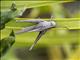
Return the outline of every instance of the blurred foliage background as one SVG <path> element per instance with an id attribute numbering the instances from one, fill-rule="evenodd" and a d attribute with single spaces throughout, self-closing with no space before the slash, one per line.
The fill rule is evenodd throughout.
<path id="1" fill-rule="evenodd" d="M 41 18 L 41 19 L 45 20 L 49 20 L 51 16 L 52 15 L 54 16 L 53 20 L 56 21 L 56 22 L 59 27 L 55 28 L 52 29 L 47 32 L 40 40 L 37 44 L 32 51 L 28 51 L 29 48 L 33 43 L 38 34 L 38 32 L 31 32 L 25 33 L 18 35 L 16 35 L 16 39 L 14 40 L 16 40 L 14 44 L 11 48 L 5 55 L 5 56 L 2 57 L 1 60 L 80 60 L 80 54 L 79 56 L 80 52 L 80 2 L 73 0 L 66 0 L 64 1 L 15 1 L 16 5 L 18 9 L 18 11 L 22 11 L 22 12 L 21 16 L 18 17 L 6 24 L 6 28 L 0 32 L 1 34 L 1 39 L 2 39 L 8 36 L 11 30 L 12 30 L 13 28 L 15 33 L 18 29 L 19 30 L 24 27 L 34 25 L 31 23 L 16 23 L 16 20 L 35 19 Z M 0 1 L 1 3 L 1 12 L 3 12 L 8 11 L 13 1 L 9 1 L 5 0 L 7 1 Z"/>

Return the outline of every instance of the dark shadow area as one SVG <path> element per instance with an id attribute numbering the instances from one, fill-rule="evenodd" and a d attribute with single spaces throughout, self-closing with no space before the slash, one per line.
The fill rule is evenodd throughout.
<path id="1" fill-rule="evenodd" d="M 68 18 L 75 18 L 70 15 L 74 15 L 76 12 L 77 14 L 80 9 L 80 2 L 78 1 L 74 1 L 76 2 L 71 2 L 63 3 L 63 5 L 65 12 L 65 17 Z"/>
<path id="2" fill-rule="evenodd" d="M 63 60 L 64 58 L 65 60 L 68 56 L 67 53 L 62 46 L 60 48 Z"/>
<path id="3" fill-rule="evenodd" d="M 47 12 L 48 13 L 42 13 L 41 15 L 41 13 L 36 17 L 39 18 L 37 17 L 42 18 L 50 18 L 51 17 L 51 13 Z"/>
<path id="4" fill-rule="evenodd" d="M 48 7 L 42 6 L 44 7 L 40 7 L 40 8 L 39 11 L 40 9 L 38 16 L 37 14 L 36 18 L 50 18 L 52 13 L 51 12 L 49 8 L 48 10 Z M 18 18 L 30 18 L 30 15 L 28 14 L 32 13 L 33 9 L 36 9 L 34 8 L 28 8 L 21 14 L 23 15 Z M 43 8 L 47 8 L 47 11 L 48 12 L 42 12 L 45 11 L 41 9 Z M 34 13 L 33 15 L 35 15 Z"/>
<path id="5" fill-rule="evenodd" d="M 80 48 L 80 46 L 79 42 L 73 42 L 71 45 L 71 50 L 75 51 L 77 48 Z"/>
<path id="6" fill-rule="evenodd" d="M 28 15 L 32 12 L 33 8 L 29 8 L 27 9 L 23 12 L 22 16 L 18 17 L 21 18 L 28 18 Z"/>
<path id="7" fill-rule="evenodd" d="M 42 47 L 36 48 L 31 51 L 28 51 L 30 50 L 26 47 L 21 47 L 23 48 L 17 48 L 15 49 L 15 53 L 16 57 L 17 57 L 21 60 L 49 60 L 48 51 L 47 53 L 47 48 L 46 47 Z"/>

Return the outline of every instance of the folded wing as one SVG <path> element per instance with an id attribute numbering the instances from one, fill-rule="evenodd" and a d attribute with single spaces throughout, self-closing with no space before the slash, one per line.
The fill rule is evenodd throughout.
<path id="1" fill-rule="evenodd" d="M 28 32 L 34 29 L 35 27 L 36 26 L 31 26 L 29 27 L 23 28 L 23 29 L 15 33 L 16 34 L 20 34 L 26 32 Z"/>
<path id="2" fill-rule="evenodd" d="M 43 20 L 16 20 L 16 22 L 26 22 L 37 23 L 43 22 Z"/>

